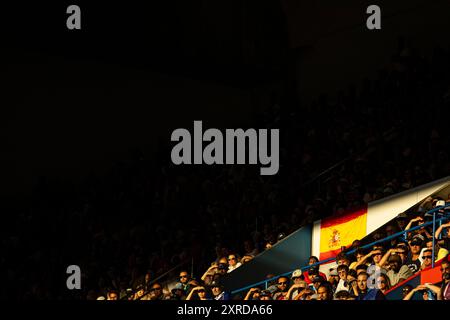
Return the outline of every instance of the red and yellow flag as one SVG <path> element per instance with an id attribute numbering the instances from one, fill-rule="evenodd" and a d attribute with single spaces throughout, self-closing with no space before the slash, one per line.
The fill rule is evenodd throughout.
<path id="1" fill-rule="evenodd" d="M 321 221 L 320 240 L 320 260 L 326 259 L 335 256 L 340 252 L 342 247 L 347 247 L 351 245 L 354 240 L 361 239 L 366 236 L 367 222 L 367 207 L 366 209 L 338 217 L 332 217 L 326 218 Z"/>

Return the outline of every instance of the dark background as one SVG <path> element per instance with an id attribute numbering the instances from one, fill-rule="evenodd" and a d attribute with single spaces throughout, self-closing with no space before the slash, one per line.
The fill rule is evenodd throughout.
<path id="1" fill-rule="evenodd" d="M 253 88 L 273 83 L 284 62 L 281 58 L 287 46 L 287 33 L 279 2 L 274 1 L 259 5 L 237 1 L 210 3 L 206 1 L 167 1 L 144 4 L 137 2 L 122 4 L 101 1 L 96 3 L 78 2 L 82 13 L 82 29 L 69 31 L 66 27 L 66 9 L 69 2 L 9 5 L 2 11 L 3 71 L 4 81 L 3 135 L 6 139 L 4 159 L 11 170 L 6 170 L 4 193 L 11 195 L 29 192 L 39 176 L 46 176 L 72 180 L 84 176 L 92 170 L 96 172 L 129 154 L 131 149 L 139 147 L 145 152 L 154 153 L 159 138 L 169 142 L 170 133 L 179 126 L 191 127 L 194 119 L 209 120 L 211 126 L 233 127 L 237 121 L 244 122 L 255 107 Z"/>
<path id="2" fill-rule="evenodd" d="M 65 247 L 57 239 L 72 225 L 61 222 L 75 199 L 72 192 L 94 176 L 102 177 L 119 163 L 139 159 L 144 155 L 154 172 L 162 172 L 170 157 L 170 133 L 178 127 L 191 128 L 194 120 L 203 120 L 206 127 L 228 128 L 265 126 L 262 115 L 271 115 L 270 110 L 275 104 L 283 106 L 278 114 L 284 119 L 294 111 L 300 121 L 304 113 L 315 108 L 318 97 L 333 96 L 349 87 L 356 91 L 364 80 L 378 77 L 378 68 L 390 62 L 400 43 L 413 44 L 420 56 L 430 54 L 437 44 L 448 44 L 449 21 L 449 1 L 377 1 L 382 9 L 382 30 L 370 31 L 365 27 L 366 7 L 373 2 L 355 0 L 343 1 L 251 0 L 188 0 L 111 3 L 106 1 L 48 2 L 2 4 L 0 22 L 2 57 L 0 67 L 2 77 L 0 127 L 3 169 L 1 189 L 2 227 L 13 243 L 17 230 L 26 235 L 20 250 L 11 249 L 8 253 L 9 271 L 18 266 L 27 267 L 23 256 L 39 262 L 33 275 L 21 274 L 20 285 L 45 273 L 54 280 L 52 292 L 65 291 L 63 266 L 84 257 L 83 246 L 96 227 L 109 223 L 114 229 L 128 219 L 126 208 L 113 219 L 108 214 L 116 204 L 107 198 L 98 200 L 103 211 L 85 214 L 96 221 L 84 230 L 84 224 L 74 229 L 69 248 L 75 251 L 80 240 L 79 252 L 72 254 L 69 249 L 62 261 L 55 262 Z M 300 166 L 307 173 L 292 185 L 302 184 L 334 164 L 334 158 L 345 159 L 345 154 L 319 160 L 313 169 Z M 68 30 L 66 9 L 71 3 L 81 6 L 82 30 Z M 193 190 L 189 177 L 191 168 L 178 168 L 170 183 L 181 190 Z M 281 148 L 298 151 L 303 142 L 295 134 L 282 137 Z M 398 113 L 418 120 L 427 110 L 422 103 L 423 110 L 415 110 L 414 106 L 402 105 Z M 173 211 L 181 211 L 187 202 L 194 212 L 197 198 L 187 199 L 172 199 Z M 278 177 L 292 175 L 284 170 L 282 161 L 280 172 L 270 183 L 277 188 L 295 193 L 296 189 L 283 186 Z M 322 114 L 318 113 L 309 124 L 315 130 L 325 133 Z M 346 117 L 363 127 L 366 120 L 353 118 L 351 112 Z M 171 216 L 167 213 L 158 223 L 169 225 Z M 289 165 L 295 166 L 304 155 L 300 152 Z M 319 145 L 309 142 L 319 149 L 328 149 L 326 141 Z M 287 163 L 293 153 L 284 152 L 282 159 Z M 201 174 L 214 176 L 212 169 L 206 168 Z M 82 212 L 84 198 L 73 211 Z M 375 125 L 369 128 L 376 134 L 382 131 Z M 153 219 L 143 211 L 138 218 Z M 251 177 L 254 167 L 243 171 Z M 29 221 L 27 227 L 22 228 L 22 221 Z M 166 179 L 156 174 L 155 181 Z M 245 227 L 235 233 L 245 234 Z M 132 197 L 129 202 L 139 207 Z M 148 195 L 158 193 L 147 189 Z"/>
<path id="3" fill-rule="evenodd" d="M 446 1 L 379 1 L 382 11 L 382 30 L 370 31 L 365 28 L 365 8 L 372 2 L 351 0 L 341 3 L 323 0 L 312 3 L 291 0 L 193 1 L 157 1 L 147 4 L 134 1 L 125 4 L 102 1 L 91 2 L 77 1 L 82 13 L 82 30 L 66 29 L 66 9 L 72 2 L 51 2 L 4 4 L 1 18 L 3 87 L 2 130 L 5 171 L 2 193 L 11 196 L 30 192 L 38 176 L 51 176 L 70 180 L 109 166 L 111 162 L 129 154 L 130 149 L 142 147 L 143 152 L 154 152 L 160 140 L 167 141 L 171 131 L 178 127 L 189 127 L 195 119 L 210 121 L 210 126 L 231 127 L 250 123 L 255 111 L 263 110 L 281 97 L 287 101 L 284 108 L 302 108 L 321 93 L 332 94 L 350 84 L 356 84 L 369 74 L 375 76 L 377 66 L 389 60 L 398 43 L 398 36 L 405 36 L 425 53 L 433 43 L 447 34 L 448 25 Z"/>

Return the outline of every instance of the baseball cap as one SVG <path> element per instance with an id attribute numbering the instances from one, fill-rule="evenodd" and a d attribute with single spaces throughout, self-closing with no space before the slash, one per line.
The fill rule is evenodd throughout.
<path id="1" fill-rule="evenodd" d="M 425 239 L 421 234 L 418 234 L 414 235 L 412 239 L 414 239 L 412 240 L 416 239 L 420 241 L 424 241 Z"/>
<path id="2" fill-rule="evenodd" d="M 422 246 L 422 242 L 421 240 L 417 238 L 413 238 L 410 244 L 411 245 L 417 245 Z"/>
<path id="3" fill-rule="evenodd" d="M 172 289 L 171 292 L 173 293 L 177 290 L 184 290 L 183 285 L 181 283 L 177 283 Z"/>
<path id="4" fill-rule="evenodd" d="M 299 269 L 297 269 L 293 271 L 291 278 L 295 278 L 303 276 L 302 275 L 302 271 Z"/>

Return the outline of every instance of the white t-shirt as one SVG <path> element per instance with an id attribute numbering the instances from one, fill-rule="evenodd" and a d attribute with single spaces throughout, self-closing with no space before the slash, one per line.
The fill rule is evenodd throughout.
<path id="1" fill-rule="evenodd" d="M 228 268 L 227 274 L 228 273 L 229 273 L 233 271 L 242 265 L 239 261 L 235 266 L 231 266 L 231 264 Z"/>
<path id="2" fill-rule="evenodd" d="M 342 290 L 347 291 L 348 293 L 349 289 L 348 282 L 342 279 L 340 279 L 337 286 L 335 291 L 336 293 Z M 347 282 L 347 286 L 343 285 Z"/>

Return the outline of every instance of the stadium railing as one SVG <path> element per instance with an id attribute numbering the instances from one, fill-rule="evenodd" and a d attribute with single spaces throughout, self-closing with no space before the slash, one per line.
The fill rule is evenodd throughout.
<path id="1" fill-rule="evenodd" d="M 383 243 L 398 237 L 404 236 L 405 240 L 407 234 L 431 225 L 433 226 L 433 231 L 432 233 L 433 237 L 432 260 L 432 267 L 434 267 L 435 253 L 435 238 L 436 224 L 450 219 L 450 213 L 442 212 L 442 217 L 437 219 L 436 215 L 445 209 L 450 207 L 450 204 L 445 204 L 447 205 L 437 207 L 426 212 L 423 216 L 432 216 L 433 220 L 411 228 L 410 229 L 401 231 L 389 236 L 359 247 L 348 251 L 344 251 L 346 255 L 350 255 L 356 252 L 358 248 L 366 249 L 372 247 L 376 244 Z M 277 279 L 282 276 L 287 276 L 291 274 L 295 270 L 291 270 L 291 271 L 280 274 L 269 279 L 266 279 L 238 289 L 232 291 L 231 294 L 234 295 L 243 291 L 249 290 L 249 289 L 263 285 L 267 288 L 267 284 Z M 312 267 L 321 265 L 336 260 L 332 256 L 331 258 L 325 259 L 313 264 L 305 266 L 299 268 L 302 272 L 311 268 Z"/>

